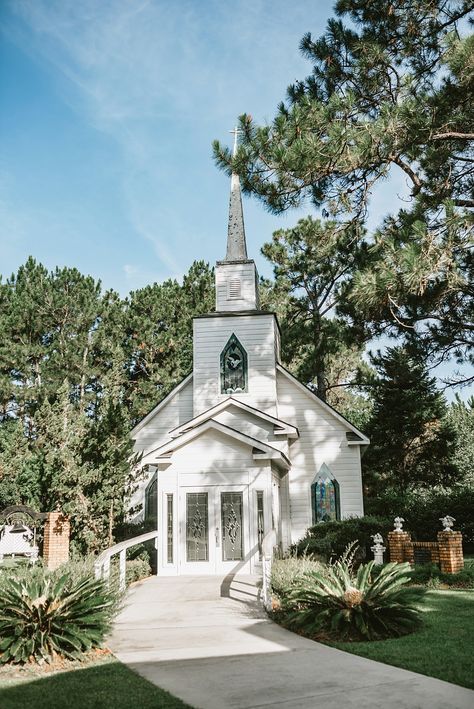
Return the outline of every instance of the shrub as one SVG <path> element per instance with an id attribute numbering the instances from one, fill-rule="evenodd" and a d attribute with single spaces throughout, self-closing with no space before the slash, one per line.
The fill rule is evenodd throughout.
<path id="1" fill-rule="evenodd" d="M 442 529 L 439 518 L 450 513 L 455 519 L 455 530 L 462 531 L 464 549 L 474 551 L 474 517 L 472 513 L 474 506 L 474 491 L 472 487 L 463 486 L 450 489 L 437 488 L 428 490 L 414 490 L 402 496 L 392 491 L 388 491 L 374 498 L 366 499 L 365 507 L 369 514 L 387 517 L 392 520 L 396 516 L 401 515 L 405 520 L 404 528 L 412 534 L 412 538 L 419 541 L 436 540 L 438 532 Z"/>
<path id="2" fill-rule="evenodd" d="M 412 583 L 425 585 L 431 588 L 437 588 L 442 584 L 457 588 L 474 588 L 474 566 L 467 564 L 464 569 L 457 573 L 453 574 L 442 573 L 439 567 L 435 564 L 424 564 L 415 566 L 410 573 L 410 579 Z"/>
<path id="3" fill-rule="evenodd" d="M 384 517 L 367 516 L 356 518 L 357 517 L 336 521 L 322 522 L 311 527 L 304 538 L 296 545 L 296 553 L 314 556 L 321 556 L 328 560 L 333 556 L 340 556 L 353 540 L 357 540 L 359 547 L 358 553 L 361 560 L 371 556 L 370 547 L 374 544 L 371 535 L 380 532 L 386 540 L 387 533 L 393 528 L 393 520 Z"/>
<path id="4" fill-rule="evenodd" d="M 295 587 L 297 582 L 301 580 L 305 573 L 309 571 L 318 571 L 321 567 L 321 563 L 310 558 L 291 556 L 291 557 L 275 560 L 272 565 L 271 574 L 271 586 L 273 593 L 280 599 L 283 608 L 290 593 Z"/>
<path id="5" fill-rule="evenodd" d="M 147 577 L 151 575 L 151 569 L 150 564 L 147 558 L 140 557 L 135 559 L 129 560 L 126 561 L 126 584 L 128 585 L 134 582 Z"/>
<path id="6" fill-rule="evenodd" d="M 35 569 L 2 579 L 0 586 L 0 662 L 20 663 L 43 659 L 49 661 L 57 655 L 72 659 L 81 657 L 82 653 L 100 645 L 109 629 L 118 606 L 116 594 L 107 588 L 104 582 L 90 577 L 73 578 L 71 572 L 50 573 L 42 569 Z"/>
<path id="7" fill-rule="evenodd" d="M 408 586 L 410 565 L 392 563 L 379 568 L 374 575 L 374 561 L 359 566 L 356 573 L 353 569 L 352 561 L 346 553 L 340 560 L 317 571 L 308 571 L 297 581 L 296 588 L 290 594 L 290 601 L 296 609 L 287 616 L 291 624 L 309 634 L 340 640 L 373 640 L 407 634 L 420 625 L 421 621 L 417 604 L 424 594 L 425 589 Z"/>

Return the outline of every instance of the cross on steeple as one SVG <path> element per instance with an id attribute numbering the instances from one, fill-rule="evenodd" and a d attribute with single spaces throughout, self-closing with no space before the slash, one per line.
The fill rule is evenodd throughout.
<path id="1" fill-rule="evenodd" d="M 234 135 L 234 139 L 233 150 L 232 156 L 235 157 L 237 150 L 238 140 L 238 136 L 242 131 L 236 125 L 233 130 L 229 131 L 230 133 Z"/>

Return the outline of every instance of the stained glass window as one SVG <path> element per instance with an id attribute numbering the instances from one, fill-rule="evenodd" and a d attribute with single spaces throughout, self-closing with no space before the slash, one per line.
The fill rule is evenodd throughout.
<path id="1" fill-rule="evenodd" d="M 157 525 L 157 478 L 156 473 L 148 485 L 145 492 L 145 520 L 154 522 L 155 526 Z"/>
<path id="2" fill-rule="evenodd" d="M 222 549 L 223 561 L 243 560 L 243 539 L 242 516 L 242 492 L 226 492 L 221 494 L 222 539 Z"/>
<path id="3" fill-rule="evenodd" d="M 167 563 L 172 564 L 173 562 L 173 494 L 166 494 L 167 504 Z"/>
<path id="4" fill-rule="evenodd" d="M 311 485 L 311 496 L 313 520 L 313 524 L 327 521 L 340 519 L 340 494 L 339 485 L 327 465 L 323 463 L 318 474 Z"/>
<path id="5" fill-rule="evenodd" d="M 208 524 L 208 493 L 187 493 L 186 498 L 186 557 L 188 562 L 205 561 L 209 561 Z"/>
<path id="6" fill-rule="evenodd" d="M 258 544 L 259 560 L 263 560 L 263 551 L 264 527 L 264 508 L 263 491 L 257 491 L 257 530 Z"/>
<path id="7" fill-rule="evenodd" d="M 230 338 L 221 354 L 220 363 L 221 385 L 221 393 L 232 394 L 234 393 L 247 392 L 248 386 L 248 365 L 247 354 L 234 333 Z"/>

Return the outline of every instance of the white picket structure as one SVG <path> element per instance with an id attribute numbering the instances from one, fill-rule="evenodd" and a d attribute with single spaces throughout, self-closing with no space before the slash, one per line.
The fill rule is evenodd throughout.
<path id="1" fill-rule="evenodd" d="M 156 530 L 132 538 L 121 542 L 110 547 L 102 552 L 97 558 L 94 564 L 96 578 L 109 580 L 110 574 L 110 563 L 113 556 L 119 553 L 119 589 L 124 590 L 126 586 L 126 550 L 132 547 L 150 540 L 155 539 L 155 545 L 156 547 L 158 536 L 158 531 Z"/>

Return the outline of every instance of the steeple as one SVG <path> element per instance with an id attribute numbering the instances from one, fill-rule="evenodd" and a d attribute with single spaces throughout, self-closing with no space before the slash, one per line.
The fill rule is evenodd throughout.
<path id="1" fill-rule="evenodd" d="M 215 271 L 216 285 L 216 312 L 230 312 L 254 311 L 259 309 L 258 275 L 254 261 L 248 258 L 245 234 L 240 184 L 239 176 L 233 172 L 231 179 L 227 244 L 226 258 L 217 262 Z M 231 132 L 234 136 L 233 156 L 236 154 L 239 129 L 236 128 Z"/>
<path id="2" fill-rule="evenodd" d="M 238 174 L 232 173 L 229 207 L 228 233 L 227 242 L 227 248 L 225 261 L 236 261 L 247 260 L 247 252 L 240 185 L 240 180 Z M 237 148 L 239 130 L 236 126 L 231 132 L 234 136 L 233 156 L 235 157 Z"/>

